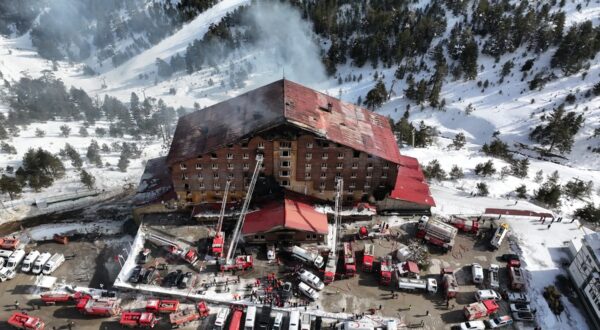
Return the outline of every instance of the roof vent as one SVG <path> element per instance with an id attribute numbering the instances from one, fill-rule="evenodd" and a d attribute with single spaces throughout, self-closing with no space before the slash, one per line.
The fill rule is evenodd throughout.
<path id="1" fill-rule="evenodd" d="M 327 104 L 325 105 L 320 105 L 319 108 L 324 111 L 329 112 L 331 112 L 333 108 L 333 104 L 331 102 L 327 102 Z"/>

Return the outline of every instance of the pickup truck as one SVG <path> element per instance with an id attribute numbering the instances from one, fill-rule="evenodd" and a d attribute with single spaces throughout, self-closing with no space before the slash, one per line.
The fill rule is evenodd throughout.
<path id="1" fill-rule="evenodd" d="M 499 266 L 496 264 L 491 264 L 489 268 L 489 276 L 490 288 L 495 289 L 499 289 L 499 275 L 498 277 L 499 270 Z"/>

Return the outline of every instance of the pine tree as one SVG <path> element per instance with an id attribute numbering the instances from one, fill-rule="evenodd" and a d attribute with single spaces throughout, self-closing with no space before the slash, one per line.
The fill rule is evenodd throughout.
<path id="1" fill-rule="evenodd" d="M 94 188 L 95 184 L 95 177 L 93 176 L 83 169 L 82 169 L 80 173 L 80 179 L 84 186 L 91 190 L 92 189 Z"/>
<path id="2" fill-rule="evenodd" d="M 566 112 L 563 105 L 559 105 L 549 117 L 548 123 L 545 125 L 542 124 L 537 126 L 530 134 L 531 139 L 544 145 L 548 145 L 548 149 L 547 152 L 551 153 L 554 147 L 555 147 L 562 153 L 570 152 L 574 141 L 574 137 L 582 126 L 584 121 L 583 115 L 572 112 Z"/>
<path id="3" fill-rule="evenodd" d="M 478 196 L 488 196 L 489 194 L 489 192 L 487 184 L 483 182 L 479 182 L 476 186 Z"/>
<path id="4" fill-rule="evenodd" d="M 517 193 L 517 198 L 524 199 L 527 197 L 527 189 L 525 185 L 523 184 L 521 185 L 515 189 L 516 195 Z"/>
<path id="5" fill-rule="evenodd" d="M 61 155 L 63 155 L 71 160 L 71 164 L 72 166 L 77 168 L 81 168 L 83 164 L 83 162 L 80 155 L 75 148 L 68 143 L 66 143 L 64 148 L 61 151 Z"/>
<path id="6" fill-rule="evenodd" d="M 459 150 L 463 148 L 466 143 L 466 139 L 464 133 L 461 132 L 461 133 L 456 134 L 453 140 L 451 145 L 455 150 Z"/>
<path id="7" fill-rule="evenodd" d="M 128 158 L 128 156 L 126 152 L 122 151 L 118 162 L 117 166 L 121 172 L 126 172 L 130 162 Z"/>
<path id="8" fill-rule="evenodd" d="M 22 189 L 21 185 L 18 180 L 14 177 L 10 177 L 5 175 L 2 175 L 0 179 L 0 193 L 4 194 L 8 194 L 11 200 L 18 198 L 22 191 Z"/>
<path id="9" fill-rule="evenodd" d="M 486 162 L 477 164 L 474 171 L 476 175 L 484 176 L 490 176 L 496 173 L 496 170 L 491 159 Z"/>
<path id="10" fill-rule="evenodd" d="M 388 97 L 388 93 L 386 89 L 385 85 L 382 80 L 378 80 L 373 89 L 370 90 L 367 94 L 364 103 L 369 109 L 374 110 L 379 107 L 386 101 Z"/>
<path id="11" fill-rule="evenodd" d="M 464 177 L 464 174 L 462 168 L 458 167 L 457 165 L 453 165 L 449 174 L 450 179 L 452 180 L 456 180 L 460 179 Z"/>
<path id="12" fill-rule="evenodd" d="M 64 124 L 59 127 L 61 132 L 60 136 L 67 137 L 70 135 L 71 129 L 68 125 Z"/>
<path id="13" fill-rule="evenodd" d="M 428 164 L 423 171 L 426 177 L 432 179 L 439 180 L 437 181 L 442 181 L 446 179 L 446 172 L 442 169 L 438 160 L 433 160 L 428 163 Z"/>
<path id="14" fill-rule="evenodd" d="M 102 162 L 100 154 L 100 148 L 96 140 L 92 140 L 90 144 L 87 149 L 86 156 L 89 162 L 93 163 L 94 164 L 98 167 L 102 167 Z"/>
<path id="15" fill-rule="evenodd" d="M 88 137 L 89 135 L 88 131 L 87 130 L 84 126 L 81 126 L 79 130 L 79 132 L 80 136 L 84 137 Z"/>
<path id="16" fill-rule="evenodd" d="M 40 138 L 45 136 L 46 132 L 40 129 L 41 128 L 36 128 L 35 132 L 35 136 Z"/>

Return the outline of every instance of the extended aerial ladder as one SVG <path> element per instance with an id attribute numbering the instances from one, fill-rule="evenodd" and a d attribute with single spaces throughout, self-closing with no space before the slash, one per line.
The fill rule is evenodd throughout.
<path id="1" fill-rule="evenodd" d="M 212 248 L 212 252 L 215 257 L 222 257 L 224 244 L 225 240 L 225 234 L 222 230 L 222 228 L 224 217 L 227 200 L 228 196 L 228 192 L 230 187 L 230 183 L 229 179 L 226 183 L 222 201 L 221 208 L 215 232 L 215 235 L 213 239 Z"/>
<path id="2" fill-rule="evenodd" d="M 243 255 L 233 258 L 237 247 L 243 225 L 253 194 L 254 189 L 261 169 L 264 158 L 260 153 L 256 157 L 256 162 L 253 174 L 250 182 L 248 188 L 241 211 L 232 235 L 228 251 L 226 257 L 219 260 L 220 270 L 222 271 L 247 269 L 252 268 L 253 264 L 252 255 Z"/>
<path id="3" fill-rule="evenodd" d="M 343 178 L 338 178 L 336 186 L 335 206 L 334 213 L 334 218 L 332 231 L 331 249 L 329 253 L 328 259 L 325 270 L 324 279 L 324 283 L 330 283 L 334 281 L 337 268 L 337 257 L 338 243 L 339 233 L 341 225 L 341 202 L 343 190 Z"/>

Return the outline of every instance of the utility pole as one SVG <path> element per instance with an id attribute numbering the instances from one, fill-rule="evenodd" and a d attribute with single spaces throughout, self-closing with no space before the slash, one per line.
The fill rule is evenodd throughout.
<path id="1" fill-rule="evenodd" d="M 415 145 L 415 129 L 413 126 L 412 131 L 412 146 L 414 149 Z"/>

